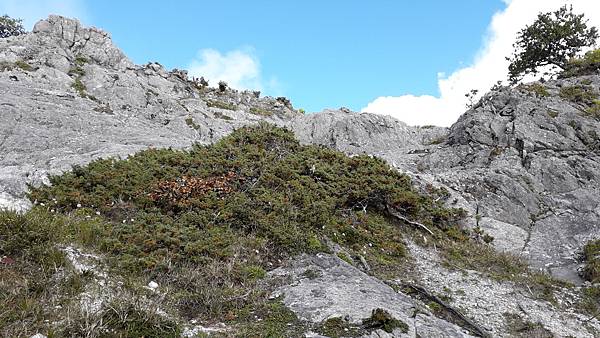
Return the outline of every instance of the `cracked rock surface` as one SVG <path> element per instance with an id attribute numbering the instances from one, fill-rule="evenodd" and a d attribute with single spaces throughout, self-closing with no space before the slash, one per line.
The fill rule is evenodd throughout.
<path id="1" fill-rule="evenodd" d="M 413 337 L 417 335 L 424 337 L 473 337 L 467 332 L 453 324 L 437 318 L 407 295 L 394 291 L 391 287 L 377 279 L 367 275 L 334 255 L 324 254 L 320 254 L 313 256 L 305 255 L 289 262 L 286 266 L 276 269 L 269 274 L 273 277 L 281 277 L 291 279 L 291 283 L 281 287 L 275 291 L 274 296 L 284 295 L 284 304 L 297 314 L 300 319 L 310 322 L 319 323 L 333 317 L 345 317 L 351 323 L 360 323 L 371 315 L 373 309 L 381 308 L 389 312 L 392 316 L 408 325 L 408 332 L 403 333 L 399 330 L 393 331 L 392 337 Z M 386 334 L 381 330 L 373 335 Z"/>

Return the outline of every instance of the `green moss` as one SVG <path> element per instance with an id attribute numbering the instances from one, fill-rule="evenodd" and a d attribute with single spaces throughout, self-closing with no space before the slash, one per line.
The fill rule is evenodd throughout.
<path id="1" fill-rule="evenodd" d="M 266 272 L 261 266 L 253 265 L 248 265 L 243 268 L 244 279 L 249 280 L 256 280 L 264 278 L 266 276 Z"/>
<path id="2" fill-rule="evenodd" d="M 315 331 L 325 336 L 333 338 L 348 337 L 358 337 L 362 336 L 366 332 L 356 325 L 349 323 L 340 317 L 333 317 L 326 320 L 317 327 Z"/>
<path id="3" fill-rule="evenodd" d="M 442 312 L 443 310 L 442 306 L 439 303 L 432 301 L 428 303 L 427 302 L 427 306 L 434 314 L 438 314 Z"/>
<path id="4" fill-rule="evenodd" d="M 33 71 L 34 69 L 33 67 L 26 62 L 21 60 L 19 60 L 15 62 L 15 66 L 25 71 Z"/>
<path id="5" fill-rule="evenodd" d="M 353 264 L 353 262 L 350 258 L 346 253 L 340 251 L 336 253 L 337 256 L 344 261 L 350 264 Z"/>
<path id="6" fill-rule="evenodd" d="M 279 300 L 265 304 L 257 309 L 253 309 L 246 312 L 246 316 L 239 319 L 238 324 L 238 332 L 235 337 L 299 337 L 304 337 L 304 333 L 306 329 L 305 325 L 301 322 L 293 312 L 285 307 Z"/>
<path id="7" fill-rule="evenodd" d="M 237 110 L 237 106 L 236 105 L 221 101 L 211 100 L 207 100 L 206 102 L 208 107 L 215 108 L 223 109 L 228 110 Z"/>
<path id="8" fill-rule="evenodd" d="M 187 125 L 191 128 L 195 130 L 199 130 L 200 128 L 200 126 L 196 124 L 191 116 L 188 116 L 185 120 L 186 125 Z"/>
<path id="9" fill-rule="evenodd" d="M 377 308 L 379 309 L 373 309 L 371 317 L 363 321 L 363 325 L 365 328 L 370 330 L 381 329 L 388 333 L 392 333 L 396 329 L 400 329 L 403 333 L 407 333 L 409 328 L 407 324 L 397 319 L 392 316 L 385 310 Z"/>
<path id="10" fill-rule="evenodd" d="M 266 116 L 264 117 L 272 116 L 274 113 L 272 111 L 256 107 L 251 107 L 250 109 L 250 113 L 261 116 Z"/>

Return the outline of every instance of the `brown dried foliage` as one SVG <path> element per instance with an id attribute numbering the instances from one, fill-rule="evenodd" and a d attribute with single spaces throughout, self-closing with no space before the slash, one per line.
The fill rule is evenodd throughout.
<path id="1" fill-rule="evenodd" d="M 154 190 L 147 195 L 151 200 L 160 204 L 166 204 L 182 206 L 189 206 L 191 200 L 199 198 L 211 192 L 215 192 L 220 199 L 233 191 L 232 181 L 242 179 L 232 172 L 228 172 L 227 174 L 223 175 L 205 178 L 201 178 L 192 176 L 183 176 L 174 180 L 163 181 L 158 183 Z"/>

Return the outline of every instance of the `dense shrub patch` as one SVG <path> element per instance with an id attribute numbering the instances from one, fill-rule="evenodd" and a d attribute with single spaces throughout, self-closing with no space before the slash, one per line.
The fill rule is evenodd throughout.
<path id="1" fill-rule="evenodd" d="M 244 127 L 211 146 L 195 146 L 188 151 L 165 149 L 148 149 L 126 159 L 99 159 L 86 166 L 75 166 L 72 171 L 50 178 L 52 186 L 30 187 L 30 198 L 36 205 L 28 215 L 41 214 L 61 222 L 49 222 L 47 248 L 59 243 L 75 243 L 102 253 L 116 273 L 135 279 L 150 279 L 172 291 L 164 301 L 183 319 L 198 319 L 210 324 L 218 321 L 239 328 L 240 332 L 265 330 L 276 335 L 303 327 L 296 318 L 277 303 L 268 301 L 268 292 L 260 284 L 267 271 L 276 267 L 287 257 L 301 253 L 327 252 L 340 245 L 349 261 L 366 261 L 375 274 L 394 270 L 406 262 L 402 222 L 390 216 L 389 210 L 429 227 L 437 237 L 458 232 L 456 223 L 463 215 L 463 211 L 442 207 L 447 194 L 432 188 L 420 192 L 412 186 L 409 177 L 389 167 L 383 160 L 365 155 L 352 157 L 325 147 L 300 145 L 291 131 L 266 124 L 252 127 Z M 133 323 L 122 326 L 137 333 L 146 330 Z M 157 319 L 152 325 L 171 329 Z M 264 319 L 259 325 L 252 324 L 258 317 Z M 3 250 L 12 250 L 10 245 L 2 245 Z"/>
<path id="2" fill-rule="evenodd" d="M 416 192 L 407 176 L 391 169 L 383 160 L 366 156 L 348 157 L 340 152 L 322 147 L 299 145 L 292 132 L 266 124 L 255 127 L 244 127 L 212 146 L 196 146 L 189 151 L 151 149 L 122 160 L 112 159 L 97 160 L 84 167 L 74 167 L 72 172 L 50 178 L 52 186 L 31 189 L 31 199 L 67 213 L 80 207 L 98 211 L 111 222 L 101 244 L 103 249 L 119 256 L 121 263 L 132 269 L 156 269 L 170 262 L 203 262 L 228 259 L 235 253 L 233 249 L 241 241 L 247 244 L 240 254 L 259 267 L 288 255 L 326 250 L 326 240 L 331 240 L 380 262 L 391 262 L 405 253 L 399 228 L 393 225 L 385 214 L 385 206 L 391 206 L 411 219 L 439 228 L 452 227 L 460 211 L 443 208 L 442 202 Z M 259 257 L 251 259 L 255 250 L 259 250 Z"/>
<path id="3" fill-rule="evenodd" d="M 600 70 L 600 49 L 596 49 L 588 52 L 581 58 L 574 58 L 570 60 L 565 69 L 559 76 L 561 78 L 567 78 L 571 77 L 597 74 Z"/>

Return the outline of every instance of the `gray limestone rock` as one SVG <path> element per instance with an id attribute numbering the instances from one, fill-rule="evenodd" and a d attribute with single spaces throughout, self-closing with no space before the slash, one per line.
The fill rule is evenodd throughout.
<path id="1" fill-rule="evenodd" d="M 283 303 L 298 315 L 299 319 L 314 323 L 320 323 L 330 318 L 339 317 L 346 318 L 350 323 L 361 324 L 363 320 L 369 318 L 374 309 L 382 309 L 387 311 L 396 319 L 408 325 L 408 332 L 404 333 L 397 329 L 389 337 L 414 337 L 418 335 L 422 337 L 472 337 L 468 332 L 455 325 L 435 317 L 425 307 L 406 295 L 395 291 L 388 285 L 368 275 L 333 255 L 319 254 L 315 256 L 303 255 L 289 262 L 284 266 L 270 272 L 272 278 L 284 278 L 290 282 L 274 291 L 273 297 L 283 297 Z M 372 333 L 376 337 L 386 333 L 382 330 Z"/>

